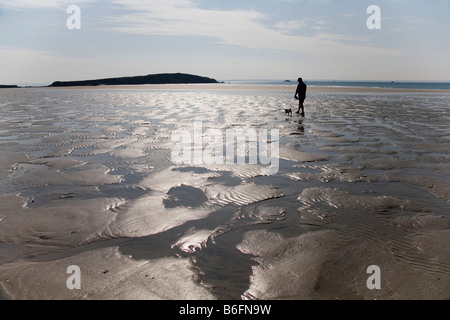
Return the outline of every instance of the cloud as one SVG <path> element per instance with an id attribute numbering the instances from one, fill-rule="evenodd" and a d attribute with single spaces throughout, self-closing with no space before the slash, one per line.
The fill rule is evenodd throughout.
<path id="1" fill-rule="evenodd" d="M 70 5 L 75 4 L 79 5 L 85 3 L 94 2 L 98 2 L 95 0 L 37 0 L 0 0 L 0 8 L 6 8 L 14 10 L 35 9 L 46 8 L 55 9 L 59 9 L 66 8 Z"/>
<path id="2" fill-rule="evenodd" d="M 325 37 L 321 34 L 314 36 L 291 35 L 286 32 L 301 28 L 304 24 L 300 21 L 281 21 L 271 28 L 264 23 L 268 18 L 265 14 L 252 10 L 224 10 L 202 9 L 195 2 L 188 0 L 143 1 L 133 0 L 114 0 L 112 4 L 122 12 L 126 12 L 110 19 L 115 25 L 114 30 L 125 33 L 170 36 L 196 36 L 209 37 L 218 44 L 238 46 L 256 49 L 270 49 L 313 54 L 343 55 L 350 56 L 358 55 L 395 56 L 401 55 L 398 50 L 372 47 L 361 44 L 357 45 L 345 43 L 341 37 Z"/>
<path id="3" fill-rule="evenodd" d="M 140 34 L 166 36 L 184 36 L 207 37 L 213 43 L 221 45 L 236 46 L 254 49 L 270 49 L 301 53 L 354 56 L 359 55 L 396 56 L 400 55 L 399 50 L 373 47 L 363 41 L 350 41 L 341 35 L 323 37 L 323 31 L 329 29 L 325 21 L 314 21 L 314 26 L 308 26 L 312 18 L 304 20 L 284 20 L 272 23 L 267 14 L 255 10 L 229 9 L 205 9 L 200 6 L 197 1 L 187 0 L 153 0 L 149 1 L 135 0 L 115 0 L 109 1 L 91 0 L 0 0 L 0 6 L 15 10 L 21 10 L 41 8 L 62 9 L 72 4 L 98 3 L 103 5 L 105 10 L 101 17 L 111 24 L 110 30 L 128 34 Z M 305 35 L 305 30 L 309 27 L 308 33 L 322 31 L 313 35 Z"/>
<path id="4" fill-rule="evenodd" d="M 291 20 L 287 21 L 281 21 L 275 24 L 274 27 L 284 33 L 291 32 L 289 31 L 297 30 L 305 26 L 306 25 L 305 21 L 297 20 Z"/>

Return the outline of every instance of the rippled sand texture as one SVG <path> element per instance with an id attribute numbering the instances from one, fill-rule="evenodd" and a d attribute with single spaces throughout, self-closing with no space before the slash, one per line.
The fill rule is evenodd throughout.
<path id="1" fill-rule="evenodd" d="M 217 88 L 199 89 L 191 87 L 183 89 L 29 89 L 1 90 L 0 110 L 0 297 L 11 299 L 422 299 L 450 299 L 450 109 L 450 95 L 445 93 L 310 92 L 306 105 L 306 118 L 286 117 L 283 109 L 295 106 L 293 92 L 258 89 Z M 175 129 L 193 131 L 194 121 L 201 120 L 204 128 L 224 131 L 231 128 L 279 129 L 279 169 L 276 175 L 264 175 L 261 164 L 211 165 L 177 165 L 170 161 L 174 143 L 170 138 Z M 78 265 L 81 271 L 81 289 L 67 289 L 67 267 Z M 379 265 L 381 289 L 369 289 L 367 267 Z"/>

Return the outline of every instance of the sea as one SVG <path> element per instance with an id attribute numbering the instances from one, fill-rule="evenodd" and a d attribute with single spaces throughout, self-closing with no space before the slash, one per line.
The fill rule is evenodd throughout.
<path id="1" fill-rule="evenodd" d="M 450 90 L 450 82 L 436 82 L 430 81 L 426 82 L 414 81 L 350 81 L 328 80 L 308 80 L 304 79 L 304 81 L 308 86 L 315 87 L 326 87 L 369 88 L 407 89 L 418 90 Z M 282 85 L 287 86 L 297 84 L 297 80 L 224 80 L 225 83 L 237 84 L 260 85 Z"/>
<path id="2" fill-rule="evenodd" d="M 267 86 L 275 83 L 257 82 L 262 86 L 116 87 L 88 88 L 30 88 L 0 89 L 0 298 L 6 299 L 241 300 L 373 300 L 450 299 L 450 94 L 444 90 L 449 84 L 405 83 L 357 83 L 368 90 L 343 91 L 321 90 L 308 92 L 304 116 L 286 114 L 285 109 L 296 108 L 291 84 L 277 82 L 283 90 Z M 369 88 L 384 86 L 420 89 L 438 89 L 434 91 L 374 91 Z M 352 86 L 356 83 L 307 81 L 310 86 Z"/>

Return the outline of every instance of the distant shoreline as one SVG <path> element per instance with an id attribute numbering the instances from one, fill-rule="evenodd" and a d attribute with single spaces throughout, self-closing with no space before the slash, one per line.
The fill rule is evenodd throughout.
<path id="1" fill-rule="evenodd" d="M 81 89 L 90 90 L 147 90 L 189 90 L 193 89 L 202 90 L 255 90 L 278 91 L 295 91 L 295 84 L 277 85 L 255 84 L 240 84 L 218 83 L 211 84 L 152 84 L 130 85 L 107 85 L 85 86 L 76 86 L 54 87 L 45 86 L 35 87 L 18 87 L 13 89 L 38 89 L 61 90 L 77 90 Z M 367 87 L 317 86 L 311 85 L 308 88 L 308 92 L 326 92 L 359 93 L 365 92 L 372 93 L 450 93 L 450 90 L 434 89 L 387 88 Z"/>
<path id="2" fill-rule="evenodd" d="M 218 81 L 214 79 L 202 76 L 182 73 L 163 73 L 159 74 L 153 74 L 142 76 L 107 78 L 91 80 L 69 81 L 55 81 L 48 87 L 61 87 L 84 86 L 116 85 L 135 85 L 158 84 L 195 84 L 214 83 L 218 83 Z"/>
<path id="3" fill-rule="evenodd" d="M 19 86 L 15 85 L 0 85 L 0 89 L 6 89 L 15 88 L 19 88 Z"/>

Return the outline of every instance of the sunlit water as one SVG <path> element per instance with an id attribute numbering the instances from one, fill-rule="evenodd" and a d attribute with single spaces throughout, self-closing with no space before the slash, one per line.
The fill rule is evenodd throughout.
<path id="1" fill-rule="evenodd" d="M 209 299 L 369 299 L 450 298 L 450 182 L 450 95 L 445 93 L 310 93 L 307 98 L 305 118 L 284 116 L 284 108 L 296 107 L 292 92 L 259 90 L 221 90 L 71 89 L 67 90 L 35 89 L 2 90 L 0 98 L 0 286 L 4 298 L 39 298 Z M 172 134 L 177 130 L 192 130 L 195 121 L 201 121 L 204 128 L 225 131 L 230 128 L 279 129 L 279 168 L 275 175 L 261 175 L 261 164 L 205 165 L 177 165 L 172 162 Z M 381 272 L 381 290 L 368 290 L 366 283 L 369 265 L 379 265 Z M 78 265 L 81 271 L 81 290 L 69 290 L 66 285 L 69 265 Z"/>

